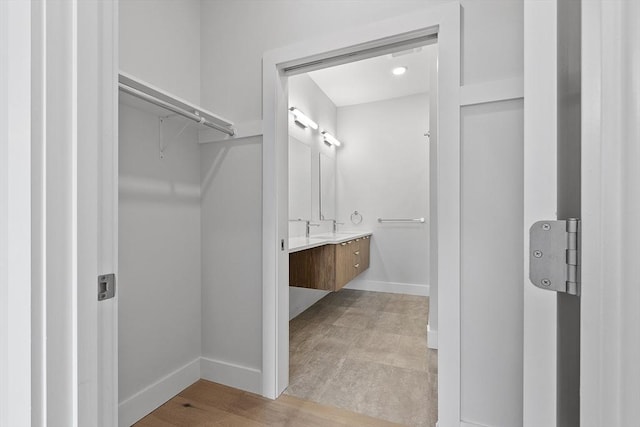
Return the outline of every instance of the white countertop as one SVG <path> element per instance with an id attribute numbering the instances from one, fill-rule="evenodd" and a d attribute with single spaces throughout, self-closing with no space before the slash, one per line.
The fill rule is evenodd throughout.
<path id="1" fill-rule="evenodd" d="M 308 238 L 306 237 L 297 237 L 289 238 L 289 253 L 300 251 L 329 244 L 337 244 L 366 236 L 373 235 L 369 230 L 364 232 L 347 232 L 329 233 L 317 235 L 313 235 Z"/>

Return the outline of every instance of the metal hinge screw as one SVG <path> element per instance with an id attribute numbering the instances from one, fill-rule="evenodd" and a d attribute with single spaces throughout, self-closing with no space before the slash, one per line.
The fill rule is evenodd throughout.
<path id="1" fill-rule="evenodd" d="M 546 287 L 549 287 L 551 285 L 551 281 L 548 279 L 542 279 L 541 282 L 542 285 Z"/>
<path id="2" fill-rule="evenodd" d="M 535 250 L 533 253 L 534 257 L 539 258 L 541 258 L 543 254 L 542 251 L 538 250 Z"/>

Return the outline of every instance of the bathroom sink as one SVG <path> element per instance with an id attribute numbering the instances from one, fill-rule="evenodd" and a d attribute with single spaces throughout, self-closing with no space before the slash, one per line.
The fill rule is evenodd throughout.
<path id="1" fill-rule="evenodd" d="M 351 237 L 356 238 L 364 235 L 371 234 L 370 232 L 348 232 L 344 231 L 344 232 L 329 233 L 325 233 L 317 235 L 311 236 L 314 238 L 318 238 L 328 240 L 340 240 Z"/>

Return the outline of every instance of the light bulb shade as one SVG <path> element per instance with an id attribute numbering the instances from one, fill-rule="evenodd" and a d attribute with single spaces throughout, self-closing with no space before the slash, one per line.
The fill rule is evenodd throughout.
<path id="1" fill-rule="evenodd" d="M 295 107 L 290 107 L 289 109 L 294 116 L 294 120 L 305 128 L 309 127 L 315 130 L 319 129 L 318 128 L 318 124 L 303 113 Z"/>
<path id="2" fill-rule="evenodd" d="M 340 141 L 336 138 L 326 131 L 322 131 L 322 134 L 325 142 L 327 142 L 337 147 L 341 146 L 342 145 Z"/>

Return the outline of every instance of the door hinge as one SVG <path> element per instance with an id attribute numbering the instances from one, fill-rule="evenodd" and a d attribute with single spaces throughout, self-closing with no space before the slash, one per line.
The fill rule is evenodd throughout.
<path id="1" fill-rule="evenodd" d="M 532 283 L 539 288 L 574 295 L 580 295 L 581 224 L 579 219 L 572 218 L 567 220 L 539 221 L 533 224 L 530 229 L 530 266 L 529 277 Z"/>
<path id="2" fill-rule="evenodd" d="M 115 293 L 116 279 L 115 274 L 98 275 L 98 301 L 101 301 L 115 297 Z"/>

